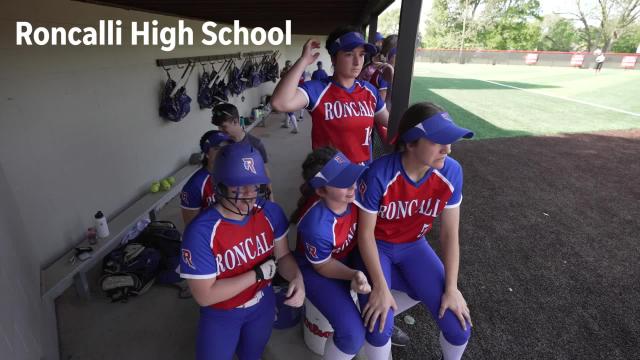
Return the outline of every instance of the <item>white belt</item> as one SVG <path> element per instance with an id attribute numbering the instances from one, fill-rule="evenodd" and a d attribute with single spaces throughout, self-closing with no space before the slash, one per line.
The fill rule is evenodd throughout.
<path id="1" fill-rule="evenodd" d="M 239 306 L 236 307 L 238 308 L 247 308 L 255 305 L 258 304 L 261 299 L 264 295 L 263 291 L 262 290 L 258 292 L 257 292 L 255 296 L 243 304 Z"/>

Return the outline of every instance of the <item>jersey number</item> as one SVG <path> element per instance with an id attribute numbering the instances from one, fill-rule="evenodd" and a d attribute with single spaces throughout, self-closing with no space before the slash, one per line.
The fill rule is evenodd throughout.
<path id="1" fill-rule="evenodd" d="M 366 128 L 365 129 L 365 140 L 363 144 L 361 145 L 365 146 L 369 146 L 369 141 L 371 137 L 372 133 L 372 127 L 368 127 Z"/>

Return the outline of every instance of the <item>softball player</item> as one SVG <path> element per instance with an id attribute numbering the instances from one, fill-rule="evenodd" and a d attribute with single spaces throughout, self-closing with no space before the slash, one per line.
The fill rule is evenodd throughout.
<path id="1" fill-rule="evenodd" d="M 458 232 L 463 179 L 460 164 L 449 156 L 451 144 L 462 138 L 471 138 L 473 133 L 456 125 L 442 108 L 430 103 L 419 103 L 410 107 L 403 116 L 399 128 L 399 140 L 395 152 L 376 160 L 361 178 L 356 203 L 360 209 L 358 228 L 359 250 L 371 280 L 372 290 L 370 294 L 360 296 L 360 303 L 365 324 L 368 328 L 366 348 L 371 359 L 387 359 L 394 312 L 397 308 L 389 288 L 406 292 L 411 298 L 421 301 L 431 313 L 441 331 L 440 342 L 445 360 L 460 359 L 470 336 L 471 319 L 466 302 L 457 286 L 459 259 L 459 245 Z M 426 241 L 425 236 L 439 215 L 441 219 L 440 237 L 444 265 Z"/>
<path id="2" fill-rule="evenodd" d="M 380 62 L 374 62 L 369 66 L 375 66 L 376 68 L 371 78 L 370 82 L 379 90 L 381 98 L 385 101 L 389 111 L 390 107 L 390 96 L 394 73 L 396 48 L 398 36 L 396 35 L 390 35 L 383 40 L 380 55 Z"/>
<path id="3" fill-rule="evenodd" d="M 316 63 L 317 67 L 317 71 L 316 69 L 312 74 L 311 79 L 314 80 L 323 80 L 329 77 L 328 75 L 323 68 L 323 64 L 320 60 Z"/>
<path id="4" fill-rule="evenodd" d="M 370 82 L 377 89 L 381 97 L 385 103 L 388 111 L 391 111 L 391 96 L 392 84 L 394 75 L 395 57 L 397 42 L 397 35 L 391 35 L 380 40 L 380 53 L 369 63 L 362 70 L 358 77 L 361 80 Z M 379 135 L 383 143 L 387 143 L 387 137 L 388 129 L 376 123 L 375 129 Z M 377 40 L 379 33 L 376 33 Z"/>
<path id="5" fill-rule="evenodd" d="M 200 138 L 200 148 L 203 155 L 202 164 L 202 168 L 195 172 L 190 178 L 184 186 L 180 195 L 182 218 L 186 227 L 201 210 L 211 206 L 215 203 L 214 190 L 214 182 L 211 175 L 216 154 L 221 147 L 232 142 L 230 137 L 218 130 L 209 130 Z"/>
<path id="6" fill-rule="evenodd" d="M 296 134 L 299 132 L 298 127 L 297 120 L 294 112 L 287 112 L 287 118 L 281 127 L 284 128 L 289 128 L 289 122 L 293 128 L 290 133 Z M 292 64 L 290 60 L 286 60 L 285 65 L 281 72 L 281 77 L 285 77 L 286 75 L 292 67 Z M 299 80 L 299 84 L 304 83 L 304 73 Z M 301 116 L 302 118 L 302 111 Z"/>
<path id="7" fill-rule="evenodd" d="M 319 199 L 304 211 L 298 223 L 298 245 L 296 253 L 305 284 L 306 296 L 327 319 L 334 329 L 334 334 L 326 341 L 323 358 L 333 360 L 352 359 L 357 353 L 364 343 L 365 329 L 359 312 L 350 294 L 351 289 L 359 293 L 368 293 L 371 289 L 363 272 L 352 268 L 351 254 L 356 245 L 355 231 L 357 226 L 358 210 L 354 204 L 356 181 L 366 167 L 351 163 L 345 155 L 332 148 L 326 147 L 317 149 L 309 155 L 303 164 L 303 178 Z"/>
<path id="8" fill-rule="evenodd" d="M 260 153 L 246 143 L 236 143 L 223 147 L 216 158 L 213 175 L 216 181 L 216 202 L 214 206 L 200 213 L 186 228 L 183 239 L 180 268 L 182 277 L 186 278 L 194 298 L 201 307 L 196 349 L 196 359 L 218 359 L 231 360 L 235 352 L 240 360 L 254 360 L 259 359 L 270 336 L 275 313 L 275 299 L 271 284 L 276 268 L 284 278 L 290 281 L 285 304 L 299 308 L 303 303 L 305 294 L 302 276 L 293 256 L 289 252 L 286 238 L 288 222 L 281 208 L 267 199 L 265 184 L 269 182 Z"/>
<path id="9" fill-rule="evenodd" d="M 346 155 L 349 160 L 356 163 L 368 163 L 371 159 L 371 134 L 374 122 L 387 126 L 388 114 L 384 102 L 380 97 L 378 91 L 369 83 L 356 80 L 363 66 L 365 53 L 375 54 L 376 48 L 365 41 L 363 35 L 354 28 L 342 28 L 334 31 L 327 37 L 326 48 L 331 56 L 334 72 L 333 76 L 324 80 L 310 80 L 298 86 L 297 82 L 307 66 L 313 64 L 320 54 L 313 51 L 321 46 L 316 40 L 310 39 L 305 43 L 302 55 L 278 84 L 272 98 L 272 107 L 279 111 L 295 111 L 306 107 L 312 117 L 312 148 L 315 149 L 326 146 L 333 146 Z"/>

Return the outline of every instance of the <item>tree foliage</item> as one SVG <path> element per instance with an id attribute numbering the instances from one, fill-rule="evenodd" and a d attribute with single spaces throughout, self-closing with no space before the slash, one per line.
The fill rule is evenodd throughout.
<path id="1" fill-rule="evenodd" d="M 574 12 L 562 14 L 552 14 L 542 17 L 539 0 L 434 0 L 431 13 L 426 22 L 423 46 L 430 48 L 458 48 L 464 43 L 465 48 L 540 50 L 572 51 L 577 50 L 591 51 L 595 49 L 634 52 L 638 45 L 640 9 L 640 0 L 575 0 Z"/>
<path id="2" fill-rule="evenodd" d="M 399 30 L 400 8 L 391 9 L 386 11 L 378 18 L 377 31 L 385 35 L 398 34 Z"/>
<path id="3" fill-rule="evenodd" d="M 575 0 L 575 11 L 567 13 L 579 24 L 579 29 L 580 39 L 584 48 L 589 51 L 599 48 L 606 52 L 612 49 L 614 44 L 637 24 L 640 17 L 640 0 Z"/>
<path id="4" fill-rule="evenodd" d="M 562 51 L 571 51 L 575 49 L 577 40 L 576 28 L 571 21 L 557 15 L 549 15 L 544 17 L 542 24 L 542 36 L 540 43 L 539 50 Z"/>
<path id="5" fill-rule="evenodd" d="M 640 23 L 627 29 L 616 41 L 612 46 L 611 50 L 615 52 L 634 53 L 640 48 Z"/>

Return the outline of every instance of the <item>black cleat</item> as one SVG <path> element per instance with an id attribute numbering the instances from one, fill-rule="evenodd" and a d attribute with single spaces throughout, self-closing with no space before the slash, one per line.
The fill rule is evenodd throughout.
<path id="1" fill-rule="evenodd" d="M 410 337 L 401 329 L 397 326 L 394 325 L 392 334 L 391 339 L 391 344 L 394 346 L 403 347 L 409 344 L 410 340 Z"/>

